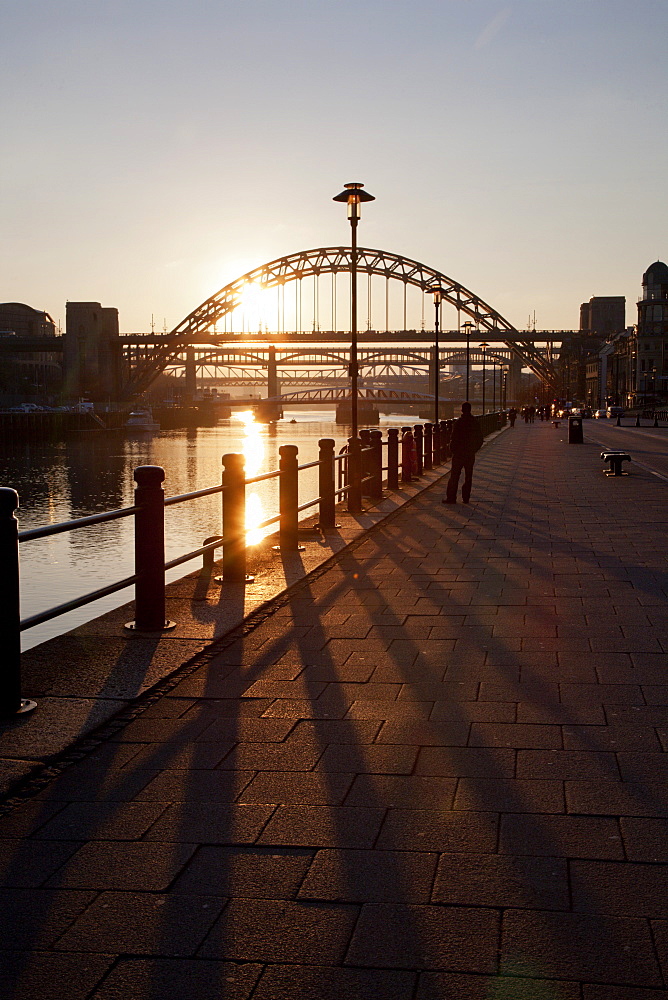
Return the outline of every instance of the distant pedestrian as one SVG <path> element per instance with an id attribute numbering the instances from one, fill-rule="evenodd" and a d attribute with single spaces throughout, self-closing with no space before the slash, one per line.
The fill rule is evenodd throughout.
<path id="1" fill-rule="evenodd" d="M 517 416 L 517 410 L 513 407 L 511 407 L 508 412 L 508 416 L 511 428 L 514 427 Z"/>
<path id="2" fill-rule="evenodd" d="M 482 445 L 483 441 L 483 435 L 478 421 L 472 416 L 470 403 L 465 401 L 462 405 L 462 415 L 455 423 L 453 428 L 450 446 L 452 454 L 452 462 L 451 471 L 443 503 L 455 504 L 460 476 L 463 468 L 465 475 L 462 490 L 462 501 L 468 505 L 470 499 L 473 468 L 475 460 L 475 455 Z"/>

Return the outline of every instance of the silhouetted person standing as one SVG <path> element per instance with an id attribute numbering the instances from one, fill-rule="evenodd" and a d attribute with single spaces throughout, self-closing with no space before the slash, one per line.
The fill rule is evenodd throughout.
<path id="1" fill-rule="evenodd" d="M 472 415 L 470 402 L 463 402 L 462 407 L 462 416 L 455 422 L 450 445 L 452 453 L 452 462 L 451 471 L 443 503 L 454 504 L 456 501 L 459 479 L 463 468 L 465 476 L 462 488 L 462 502 L 469 504 L 472 482 L 472 476 L 476 453 L 483 444 L 483 436 L 479 424 Z"/>

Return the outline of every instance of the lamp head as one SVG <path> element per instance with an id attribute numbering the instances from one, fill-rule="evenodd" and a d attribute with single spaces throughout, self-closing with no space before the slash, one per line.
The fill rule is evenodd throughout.
<path id="1" fill-rule="evenodd" d="M 490 344 L 484 341 L 480 343 L 479 348 L 484 351 L 484 350 L 490 346 Z"/>
<path id="2" fill-rule="evenodd" d="M 361 203 L 375 200 L 374 196 L 363 190 L 364 185 L 360 183 L 349 183 L 344 185 L 344 190 L 333 198 L 334 201 L 347 203 L 348 209 L 348 218 L 352 220 L 358 220 L 361 216 Z"/>
<path id="3" fill-rule="evenodd" d="M 428 286 L 426 290 L 432 294 L 434 303 L 437 306 L 441 304 L 445 291 L 440 285 L 431 285 L 433 286 Z"/>

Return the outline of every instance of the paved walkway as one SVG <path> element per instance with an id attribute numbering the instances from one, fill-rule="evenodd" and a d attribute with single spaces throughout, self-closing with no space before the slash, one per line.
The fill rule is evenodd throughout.
<path id="1" fill-rule="evenodd" d="M 541 423 L 506 431 L 479 455 L 471 506 L 441 506 L 442 487 L 432 487 L 258 616 L 200 655 L 180 681 L 129 723 L 111 722 L 101 743 L 1 818 L 2 900 L 1 997 L 76 1000 L 521 1000 L 646 1000 L 664 994 L 668 975 L 668 682 L 668 548 L 666 484 L 640 469 L 621 479 L 605 478 L 595 445 L 568 446 L 562 430 Z"/>

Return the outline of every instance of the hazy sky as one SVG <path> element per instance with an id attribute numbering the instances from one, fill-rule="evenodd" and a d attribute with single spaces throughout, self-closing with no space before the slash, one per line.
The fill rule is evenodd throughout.
<path id="1" fill-rule="evenodd" d="M 595 295 L 627 295 L 627 322 L 632 324 L 643 271 L 656 258 L 668 258 L 666 101 L 668 4 L 659 0 L 283 0 L 3 0 L 0 10 L 0 209 L 2 221 L 0 301 L 24 301 L 64 321 L 65 300 L 95 300 L 119 308 L 122 331 L 148 330 L 152 316 L 172 327 L 209 295 L 250 268 L 301 249 L 349 242 L 345 209 L 330 200 L 347 181 L 362 181 L 378 200 L 364 210 L 359 243 L 419 259 L 473 289 L 521 329 L 535 310 L 538 328 L 576 328 L 580 303 Z"/>

